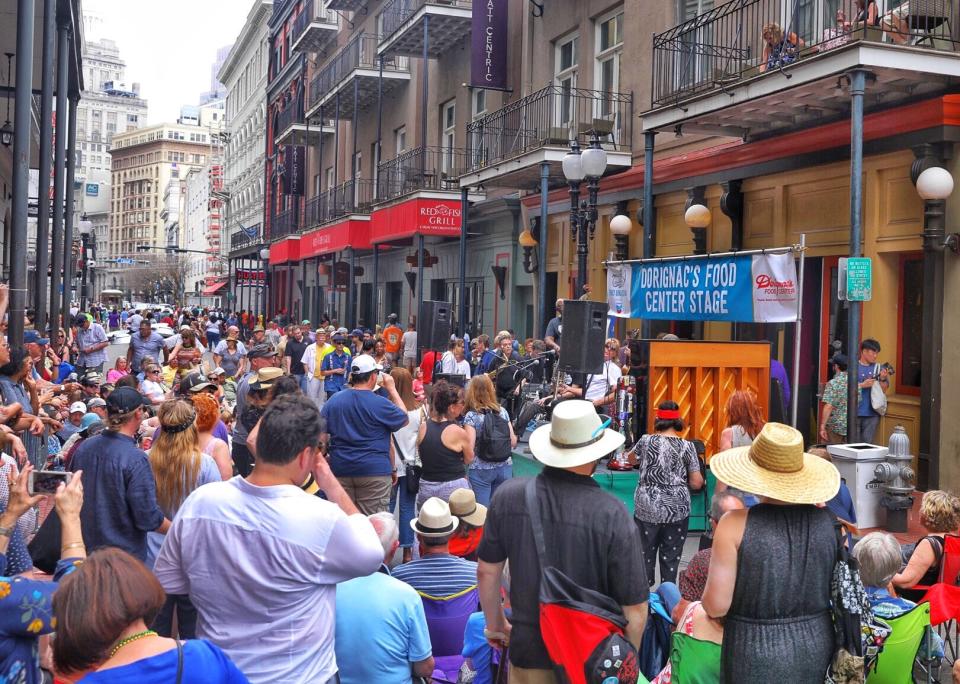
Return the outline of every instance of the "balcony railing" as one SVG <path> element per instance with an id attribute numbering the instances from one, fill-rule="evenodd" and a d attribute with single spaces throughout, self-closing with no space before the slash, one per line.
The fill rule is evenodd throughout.
<path id="1" fill-rule="evenodd" d="M 278 137 L 287 129 L 294 124 L 303 122 L 304 114 L 300 100 L 294 99 L 277 115 L 277 125 L 274 134 L 274 138 Z"/>
<path id="2" fill-rule="evenodd" d="M 469 123 L 467 127 L 467 136 L 470 172 L 548 146 L 566 147 L 571 139 L 578 137 L 582 139 L 591 132 L 596 132 L 606 149 L 618 151 L 629 151 L 631 147 L 632 123 L 632 94 L 595 91 L 556 85 L 550 85 Z"/>
<path id="3" fill-rule="evenodd" d="M 368 179 L 358 179 L 349 181 L 323 192 L 307 201 L 305 211 L 305 227 L 312 227 L 324 224 L 340 218 L 354 214 L 370 214 L 373 202 L 373 181 Z"/>
<path id="4" fill-rule="evenodd" d="M 472 9 L 472 0 L 391 0 L 384 8 L 382 14 L 382 31 L 383 39 L 387 39 L 412 16 L 423 7 L 429 4 L 447 8 L 459 8 Z"/>
<path id="5" fill-rule="evenodd" d="M 247 248 L 257 244 L 261 241 L 261 229 L 259 224 L 246 229 L 242 228 L 230 235 L 230 250 L 234 251 Z"/>
<path id="6" fill-rule="evenodd" d="M 377 201 L 386 201 L 421 190 L 459 190 L 458 177 L 467 172 L 470 157 L 466 150 L 451 148 L 429 147 L 413 149 L 403 153 L 393 159 L 378 165 Z"/>
<path id="7" fill-rule="evenodd" d="M 279 238 L 298 233 L 300 229 L 299 213 L 297 208 L 295 207 L 275 214 L 272 223 L 270 233 L 270 238 Z"/>
<path id="8" fill-rule="evenodd" d="M 338 28 L 337 15 L 333 10 L 327 10 L 324 6 L 324 0 L 307 0 L 305 7 L 297 17 L 294 22 L 291 44 L 296 44 L 304 33 L 312 23 L 322 24 L 334 29 Z"/>
<path id="9" fill-rule="evenodd" d="M 360 33 L 335 54 L 325 67 L 311 80 L 309 91 L 309 108 L 313 108 L 322 98 L 346 81 L 351 72 L 357 69 L 377 70 L 379 66 L 377 62 L 377 48 L 379 41 L 378 35 Z M 408 58 L 396 57 L 391 59 L 384 59 L 383 72 L 405 72 L 409 71 Z"/>
<path id="10" fill-rule="evenodd" d="M 741 80 L 786 67 L 817 55 L 860 41 L 871 41 L 949 51 L 958 50 L 957 32 L 960 28 L 960 11 L 956 0 L 912 0 L 908 3 L 887 2 L 888 12 L 876 14 L 875 21 L 860 16 L 854 0 L 810 0 L 806 2 L 784 2 L 780 0 L 732 0 L 654 37 L 652 105 L 656 107 L 670 104 L 707 92 L 727 89 Z"/>

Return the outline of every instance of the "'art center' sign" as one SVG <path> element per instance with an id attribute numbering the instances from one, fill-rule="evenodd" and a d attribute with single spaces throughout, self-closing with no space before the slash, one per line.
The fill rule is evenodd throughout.
<path id="1" fill-rule="evenodd" d="M 684 260 L 670 260 L 608 265 L 608 300 L 611 315 L 626 318 L 670 320 L 760 322 L 791 322 L 797 319 L 798 293 L 795 261 L 792 253 L 764 254 L 696 257 Z"/>

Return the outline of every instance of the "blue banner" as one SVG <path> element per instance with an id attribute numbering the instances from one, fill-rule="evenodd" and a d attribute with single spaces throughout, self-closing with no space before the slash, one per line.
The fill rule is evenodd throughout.
<path id="1" fill-rule="evenodd" d="M 796 320 L 798 299 L 795 264 L 792 253 L 696 257 L 683 260 L 670 260 L 608 265 L 608 300 L 611 315 L 619 317 L 664 320 L 753 322 L 787 322 Z"/>

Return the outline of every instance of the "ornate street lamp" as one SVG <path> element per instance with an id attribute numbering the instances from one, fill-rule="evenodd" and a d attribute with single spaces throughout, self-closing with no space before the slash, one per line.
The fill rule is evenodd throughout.
<path id="1" fill-rule="evenodd" d="M 571 202 L 570 215 L 571 237 L 577 241 L 577 272 L 575 297 L 582 296 L 587 275 L 588 237 L 592 240 L 596 229 L 597 211 L 597 196 L 599 188 L 599 180 L 606 168 L 607 156 L 601 145 L 596 132 L 592 132 L 590 146 L 581 152 L 577 139 L 571 140 L 571 148 L 562 161 L 562 170 L 569 185 Z M 580 186 L 585 178 L 588 183 L 588 201 L 580 203 Z"/>
<path id="2" fill-rule="evenodd" d="M 620 214 L 611 218 L 609 225 L 610 232 L 614 235 L 615 241 L 615 259 L 622 262 L 628 258 L 629 244 L 629 236 L 633 226 L 631 219 L 626 215 Z"/>

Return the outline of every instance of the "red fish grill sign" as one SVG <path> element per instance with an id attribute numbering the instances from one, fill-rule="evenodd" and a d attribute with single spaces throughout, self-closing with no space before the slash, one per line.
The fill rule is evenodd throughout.
<path id="1" fill-rule="evenodd" d="M 419 211 L 420 217 L 420 225 L 428 230 L 432 227 L 460 228 L 461 224 L 461 209 L 458 207 L 452 207 L 445 205 L 437 205 L 435 206 L 421 206 Z"/>

